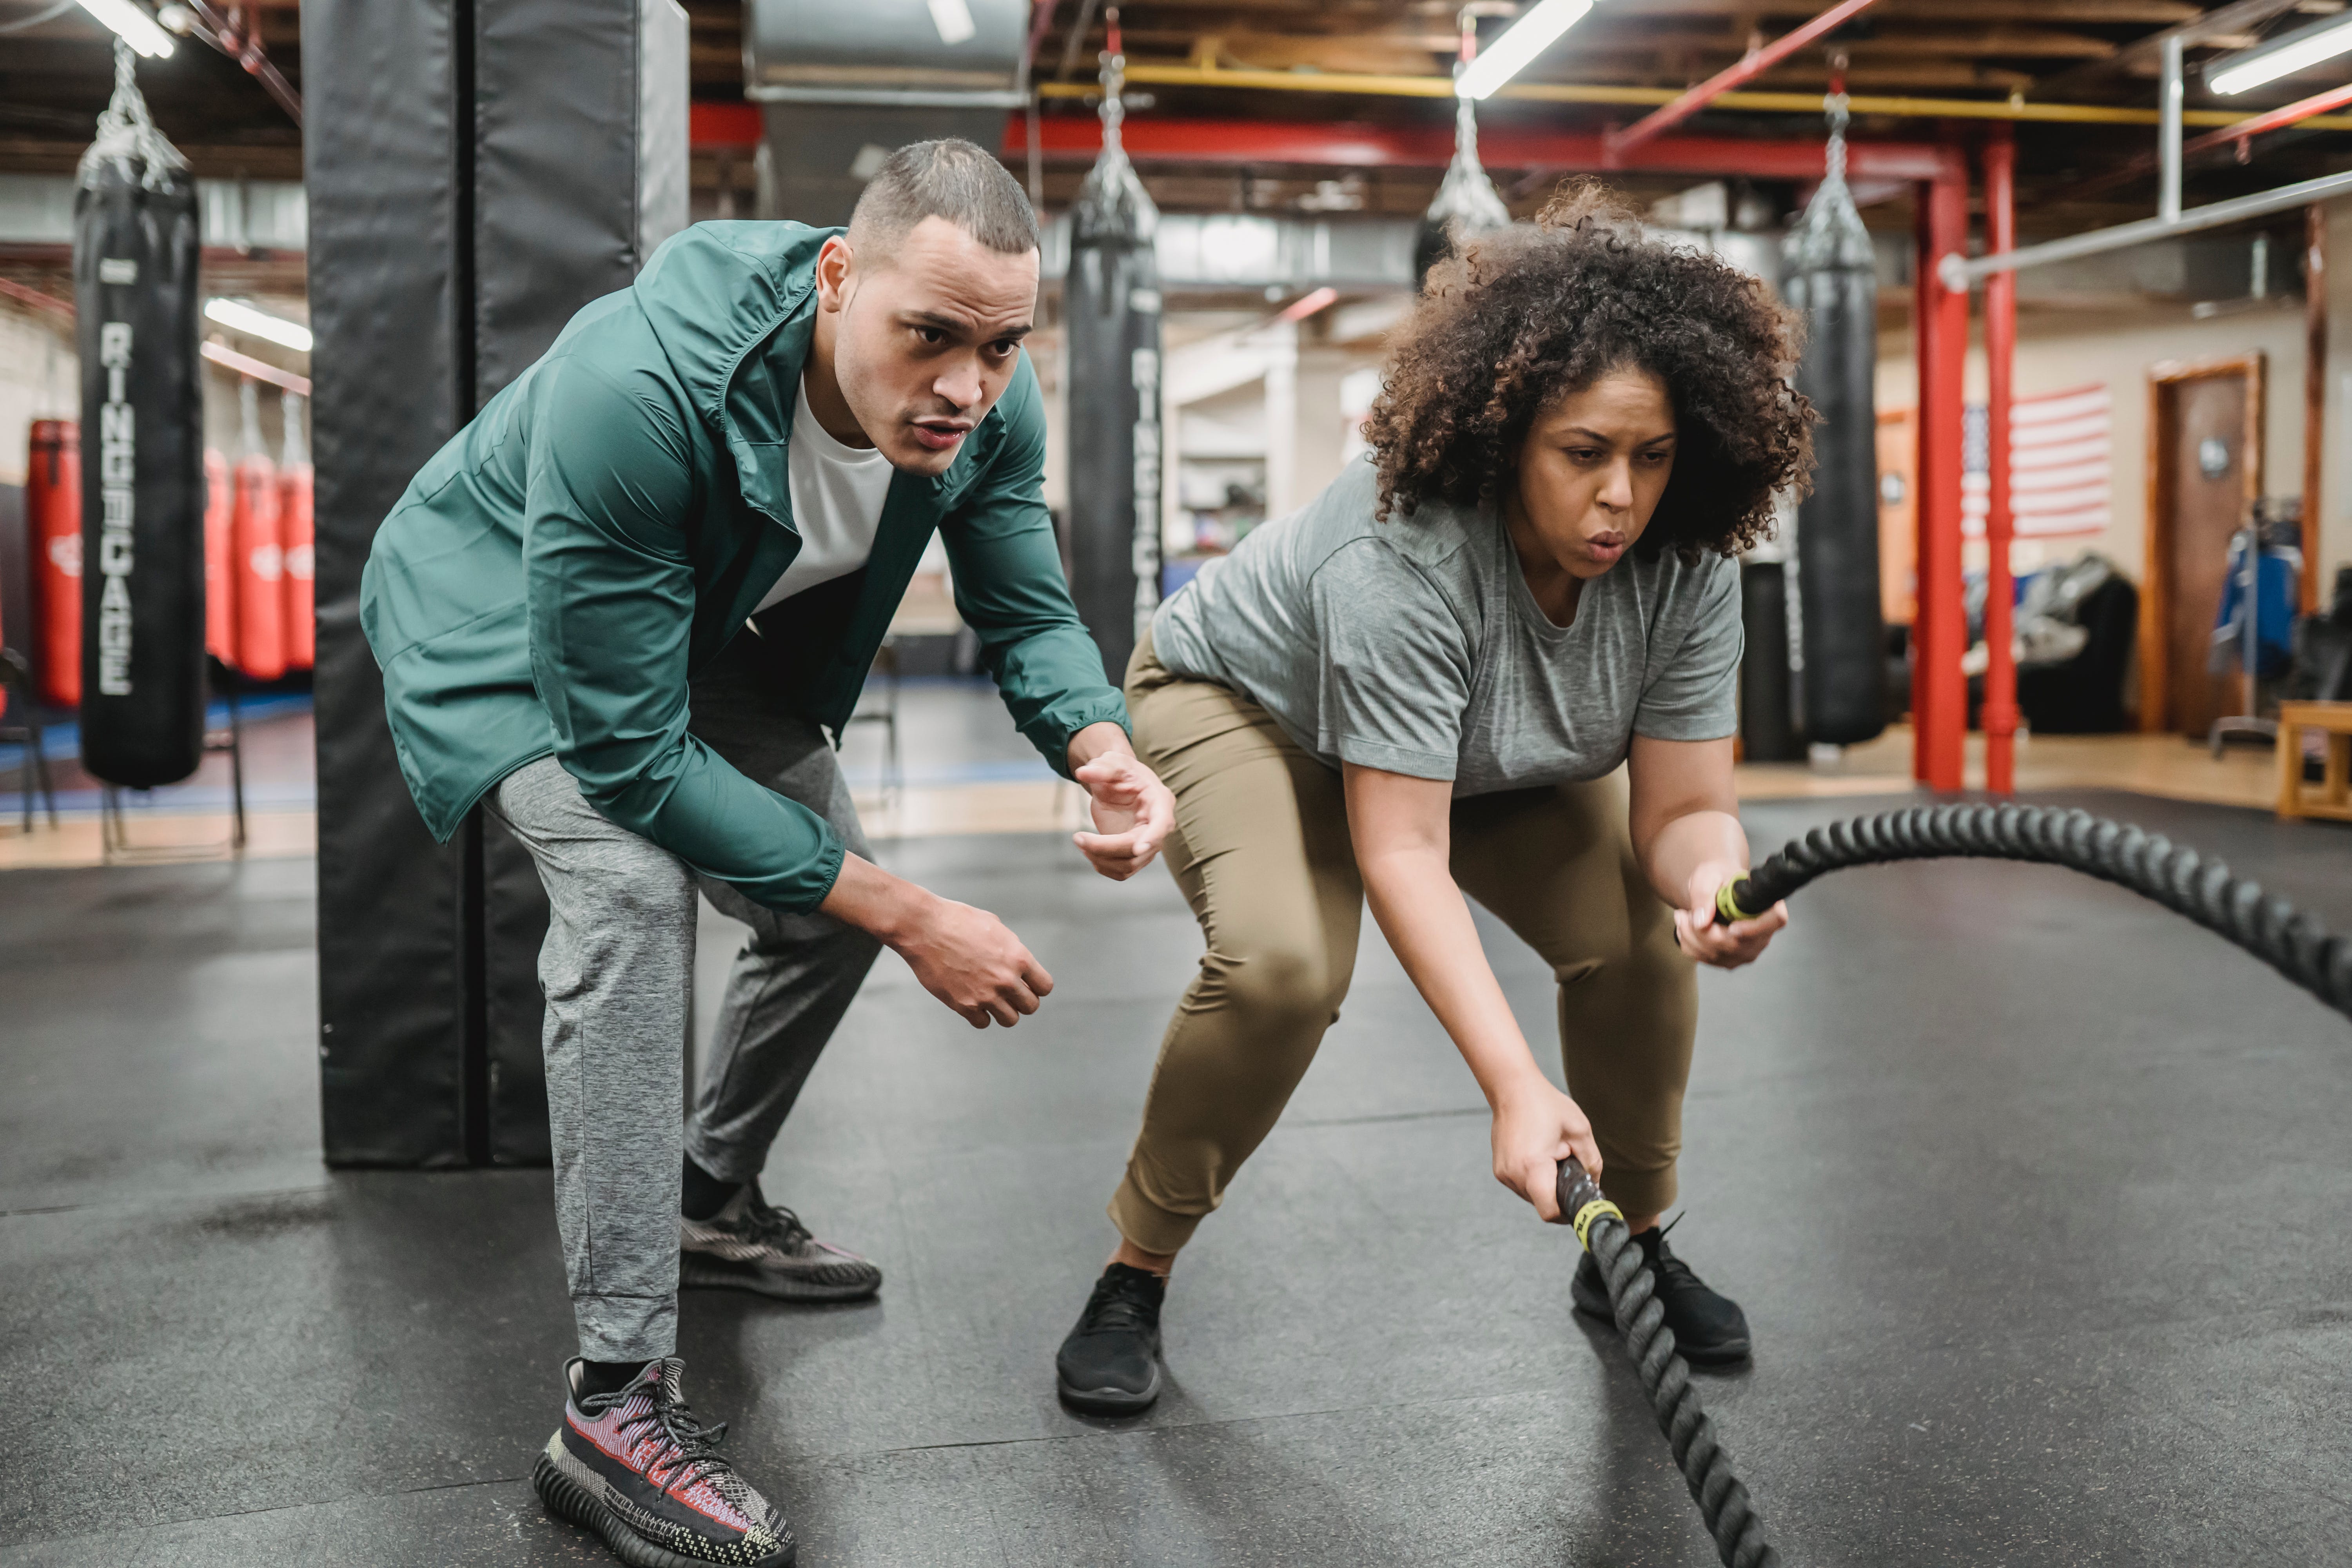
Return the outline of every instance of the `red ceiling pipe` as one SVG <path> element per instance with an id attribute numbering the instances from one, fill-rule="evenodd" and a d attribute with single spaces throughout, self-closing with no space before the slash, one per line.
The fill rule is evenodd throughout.
<path id="1" fill-rule="evenodd" d="M 1987 278 L 1984 328 L 1988 374 L 1989 506 L 1986 527 L 1989 565 L 1985 634 L 1989 656 L 1981 721 L 1986 740 L 1986 789 L 1998 796 L 2014 794 L 2014 738 L 2019 723 L 2012 637 L 2013 596 L 2010 560 L 2013 524 L 2011 499 L 2011 416 L 2015 339 L 2015 272 L 2002 271 Z M 2015 247 L 2014 190 L 2015 145 L 2010 126 L 1997 126 L 1982 149 L 1988 251 L 2000 254 Z"/>
<path id="2" fill-rule="evenodd" d="M 696 150 L 748 149 L 756 147 L 762 138 L 763 120 L 758 104 L 745 101 L 706 102 L 697 100 L 689 103 L 689 143 Z"/>
<path id="3" fill-rule="evenodd" d="M 2234 142 L 2239 144 L 2242 158 L 2249 138 L 2288 126 L 2352 102 L 2352 84 L 2346 84 L 2188 141 L 2181 149 L 2185 157 Z"/>
<path id="4" fill-rule="evenodd" d="M 2241 163 L 2249 160 L 2252 137 L 2282 129 L 2352 102 L 2352 84 L 2347 84 L 2235 123 L 2183 142 L 2183 159 L 2234 142 Z M 2089 177 L 2058 194 L 2064 196 L 2085 196 L 2126 184 L 2154 171 L 2159 163 L 2156 154 L 2145 153 L 2105 173 Z"/>
<path id="5" fill-rule="evenodd" d="M 1937 265 L 1944 255 L 1966 251 L 1968 187 L 1966 174 L 1927 182 L 1919 195 L 1914 319 L 1918 374 L 1916 608 L 1912 634 L 1915 776 L 1933 789 L 1955 792 L 1962 787 L 1966 721 L 1965 628 L 1961 529 L 1964 371 L 1969 325 L 1969 295 L 1945 289 L 1937 279 Z"/>
<path id="6" fill-rule="evenodd" d="M 1352 168 L 1444 167 L 1454 155 L 1454 137 L 1449 126 L 1405 126 L 1153 118 L 1129 120 L 1122 128 L 1123 143 L 1138 161 L 1242 164 L 1294 164 Z M 1704 174 L 1745 173 L 1769 178 L 1819 179 L 1823 153 L 1822 142 L 1799 139 L 1757 140 L 1726 137 L 1675 137 L 1649 143 L 1625 167 Z M 1598 135 L 1481 128 L 1481 160 L 1493 167 L 1596 171 L 1603 168 L 1603 140 Z M 1947 176 L 1955 163 L 1948 150 L 1924 142 L 1857 142 L 1850 145 L 1850 173 L 1858 179 L 1925 180 Z M 1041 143 L 1045 155 L 1059 161 L 1091 161 L 1099 147 L 1099 125 L 1090 118 L 1055 116 L 1041 121 Z M 1009 156 L 1025 147 L 1016 127 L 1004 146 Z"/>
<path id="7" fill-rule="evenodd" d="M 1869 6 L 1875 0 L 1844 0 L 1770 44 L 1748 53 L 1739 61 L 1619 132 L 1612 132 L 1607 139 L 1611 156 L 1621 158 L 1694 114 L 1721 94 L 1757 78 L 1792 54 L 1830 33 Z"/>
<path id="8" fill-rule="evenodd" d="M 1352 168 L 1444 167 L 1453 157 L 1454 142 L 1451 125 L 1406 126 L 1154 117 L 1128 119 L 1121 130 L 1125 149 L 1139 162 L 1301 165 Z M 1648 143 L 1622 167 L 1702 174 L 1748 174 L 1767 178 L 1819 179 L 1822 154 L 1821 142 L 1797 139 L 1755 140 L 1728 137 L 1675 137 Z M 1598 172 L 1604 167 L 1605 153 L 1601 135 L 1486 129 L 1481 133 L 1482 160 L 1496 167 Z M 1856 142 L 1849 145 L 1849 174 L 1855 179 L 1919 181 L 1948 177 L 1956 164 L 1955 153 L 1928 143 Z M 691 142 L 701 151 L 756 147 L 763 130 L 758 105 L 740 102 L 698 102 L 691 106 Z M 1055 162 L 1092 161 L 1100 149 L 1100 123 L 1095 116 L 1048 115 L 1039 121 L 1040 153 Z M 1010 117 L 1001 151 L 1008 159 L 1026 157 L 1026 128 Z"/>

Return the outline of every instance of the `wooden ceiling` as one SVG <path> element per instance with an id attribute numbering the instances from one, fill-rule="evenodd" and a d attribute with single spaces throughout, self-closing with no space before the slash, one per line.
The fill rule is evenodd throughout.
<path id="1" fill-rule="evenodd" d="M 1822 46 L 1799 53 L 1752 84 L 1757 89 L 1814 92 L 1826 85 L 1832 49 L 1845 55 L 1853 93 L 2152 107 L 2157 36 L 2216 11 L 2224 27 L 2191 47 L 2190 105 L 2211 104 L 2194 71 L 2196 61 L 2344 7 L 2347 0 L 2239 0 L 2210 7 L 2188 0 L 1883 0 Z M 1120 14 L 1130 63 L 1444 79 L 1454 50 L 1457 0 L 1130 0 Z M 1818 11 L 1827 0 L 1603 0 L 1521 79 L 1676 89 L 1703 79 Z M 0 172 L 64 171 L 76 160 L 110 82 L 109 36 L 77 6 L 0 38 Z M 191 40 L 168 62 L 143 68 L 141 80 L 160 122 L 205 174 L 299 177 L 299 129 L 234 61 Z M 1146 173 L 1164 204 L 1179 208 L 1284 207 L 1416 211 L 1435 179 L 1432 170 L 1354 172 L 1284 165 L 1247 171 L 1159 165 Z M 1444 121 L 1451 107 L 1444 98 L 1248 89 L 1178 83 L 1140 89 L 1136 115 L 1400 124 Z M 2026 203 L 2052 201 L 2148 150 L 2147 128 L 2031 124 L 2019 127 Z M 2221 154 L 2191 171 L 2217 195 L 2352 164 L 2352 132 L 2289 132 L 2267 140 L 2249 170 Z M 740 100 L 741 0 L 686 0 L 692 20 L 694 91 L 702 101 Z M 1051 0 L 1035 76 L 1078 89 L 1093 79 L 1107 20 L 1100 0 Z M 1638 116 L 1639 107 L 1493 101 L 1481 113 L 1500 121 L 1588 131 Z M 301 78 L 299 0 L 260 0 L 245 5 L 273 60 L 299 89 Z M 1685 128 L 1712 136 L 1817 134 L 1811 117 L 1715 110 Z M 2221 105 L 2247 112 L 2289 100 L 2344 79 L 2344 59 Z M 1856 135 L 1918 139 L 1978 133 L 1982 125 L 1889 118 L 1858 123 Z M 706 154 L 696 160 L 698 184 L 749 185 L 743 161 Z M 54 9 L 53 0 L 0 0 L 0 29 Z M 1056 167 L 1046 181 L 1049 204 L 1065 196 L 1076 173 Z M 2137 211 L 2146 192 L 2125 184 L 2100 195 Z M 1083 98 L 1049 99 L 1045 113 L 1092 113 Z M 1489 40 L 1508 24 L 1498 16 L 1480 24 Z"/>

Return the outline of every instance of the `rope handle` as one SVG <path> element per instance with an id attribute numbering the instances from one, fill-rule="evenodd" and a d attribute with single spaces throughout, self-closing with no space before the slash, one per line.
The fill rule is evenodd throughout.
<path id="1" fill-rule="evenodd" d="M 1727 923 L 1759 918 L 1770 909 L 1770 901 L 1758 900 L 1749 878 L 1743 876 L 1719 886 L 1716 897 L 1716 909 L 1719 917 Z M 1761 902 L 1761 907 L 1751 910 L 1747 906 L 1751 902 Z"/>
<path id="2" fill-rule="evenodd" d="M 1590 1251 L 1591 1226 L 1604 1216 L 1623 1222 L 1622 1210 L 1601 1194 L 1597 1183 L 1573 1154 L 1559 1164 L 1556 1192 L 1560 1216 L 1559 1223 L 1572 1226 L 1580 1245 Z"/>

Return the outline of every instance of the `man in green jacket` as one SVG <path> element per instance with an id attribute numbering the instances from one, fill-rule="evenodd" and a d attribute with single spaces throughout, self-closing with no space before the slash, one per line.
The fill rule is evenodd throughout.
<path id="1" fill-rule="evenodd" d="M 632 288 L 593 302 L 419 473 L 379 531 L 362 584 L 362 623 L 381 667 L 400 765 L 428 826 L 445 841 L 478 801 L 529 847 L 551 901 L 541 966 L 558 1211 L 582 1355 L 567 1364 L 567 1413 L 534 1475 L 550 1508 L 598 1531 L 626 1561 L 789 1563 L 793 1545 L 782 1514 L 735 1474 L 680 1399 L 675 1346 L 677 1286 L 720 1283 L 803 1300 L 870 1296 L 880 1271 L 763 1200 L 755 1179 L 801 1086 L 882 945 L 898 950 L 928 989 L 976 1026 L 1011 1026 L 1051 990 L 1050 976 L 995 917 L 906 883 L 873 865 L 824 731 L 843 725 L 931 533 L 943 538 L 959 604 L 1020 731 L 1092 796 L 1095 828 L 1076 841 L 1102 874 L 1122 879 L 1149 865 L 1173 821 L 1169 792 L 1132 754 L 1122 701 L 1069 600 L 1042 489 L 1045 437 L 1040 390 L 1024 352 L 1039 276 L 1036 221 L 1016 183 L 981 148 L 949 140 L 902 148 L 870 182 L 846 232 L 774 223 L 701 224 L 662 246 Z M 693 1115 L 678 1125 L 698 888 L 753 931 L 731 974 Z"/>

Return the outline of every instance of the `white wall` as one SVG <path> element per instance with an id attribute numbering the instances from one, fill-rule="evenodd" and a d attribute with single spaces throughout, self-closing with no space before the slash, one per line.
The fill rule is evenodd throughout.
<path id="1" fill-rule="evenodd" d="M 0 303 L 0 484 L 19 485 L 25 483 L 30 423 L 37 419 L 76 418 L 78 402 L 78 360 L 69 325 L 5 300 Z"/>

